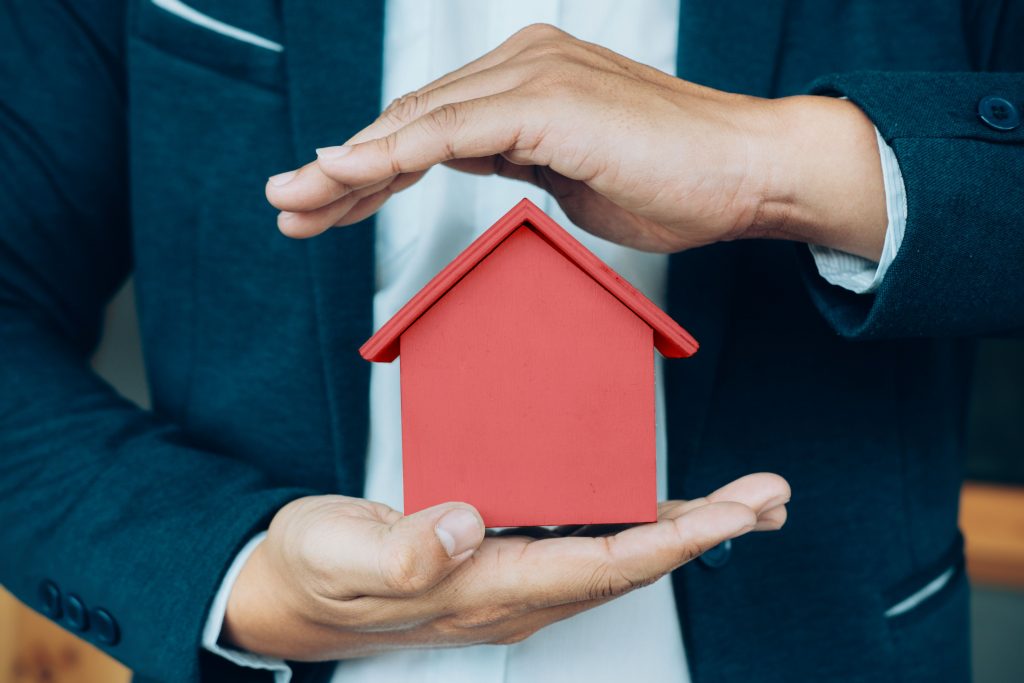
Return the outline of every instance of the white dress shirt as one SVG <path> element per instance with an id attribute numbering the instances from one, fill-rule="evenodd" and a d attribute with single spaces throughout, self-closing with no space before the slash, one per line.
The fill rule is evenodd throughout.
<path id="1" fill-rule="evenodd" d="M 646 588 L 546 628 L 520 644 L 400 651 L 339 663 L 332 683 L 404 683 L 409 680 L 445 683 L 558 683 L 615 681 L 688 682 L 689 675 L 670 581 L 666 578 Z M 679 0 L 646 0 L 624 3 L 613 0 L 509 0 L 483 3 L 472 0 L 389 0 L 386 5 L 383 105 L 494 48 L 518 29 L 537 21 L 556 25 L 572 34 L 669 73 L 675 72 Z M 659 306 L 664 306 L 667 256 L 634 251 L 599 239 L 577 228 L 541 189 L 506 179 L 463 174 L 438 166 L 416 185 L 391 199 L 378 215 L 376 239 L 376 289 L 373 321 L 378 329 L 448 262 L 524 196 L 529 198 Z M 402 490 L 399 362 L 372 365 L 370 386 L 371 418 L 365 497 L 402 509 Z M 828 281 L 858 292 L 873 291 L 897 252 L 905 223 L 906 203 L 902 180 L 892 150 L 878 137 L 890 215 L 882 260 L 878 264 L 836 251 L 811 247 L 818 269 Z M 204 647 L 241 665 L 273 670 L 277 683 L 288 683 L 292 673 L 283 661 L 224 648 L 217 643 L 231 586 L 252 549 L 263 539 L 261 533 L 242 550 L 227 573 L 212 606 L 203 639 Z M 656 366 L 658 494 L 665 498 L 665 416 L 660 363 Z"/>

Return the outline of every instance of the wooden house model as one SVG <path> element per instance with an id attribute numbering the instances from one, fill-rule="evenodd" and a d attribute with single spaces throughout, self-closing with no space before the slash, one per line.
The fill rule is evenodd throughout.
<path id="1" fill-rule="evenodd" d="M 369 361 L 390 362 L 401 356 L 401 401 L 405 513 L 447 501 L 465 501 L 477 507 L 488 526 L 647 522 L 656 520 L 656 486 L 654 348 L 669 359 L 691 356 L 698 343 L 667 315 L 525 198 L 450 263 L 359 349 Z"/>

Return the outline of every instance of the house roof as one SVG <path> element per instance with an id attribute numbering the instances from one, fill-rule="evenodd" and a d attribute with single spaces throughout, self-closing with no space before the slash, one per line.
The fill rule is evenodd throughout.
<path id="1" fill-rule="evenodd" d="M 445 267 L 359 349 L 362 357 L 373 362 L 392 362 L 400 353 L 400 337 L 407 329 L 518 228 L 528 226 L 564 257 L 579 268 L 653 329 L 655 347 L 667 358 L 689 357 L 699 348 L 696 340 L 657 306 L 603 262 L 529 200 L 524 198 Z"/>

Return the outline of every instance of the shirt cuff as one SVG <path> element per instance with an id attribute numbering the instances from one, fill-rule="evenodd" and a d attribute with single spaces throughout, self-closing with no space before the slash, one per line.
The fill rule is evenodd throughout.
<path id="1" fill-rule="evenodd" d="M 868 259 L 830 248 L 813 245 L 809 247 L 820 275 L 828 282 L 859 294 L 872 292 L 876 290 L 896 256 L 904 236 L 907 217 L 907 197 L 903 178 L 894 152 L 875 127 L 876 137 L 883 175 L 888 223 L 880 259 L 877 263 Z"/>
<path id="2" fill-rule="evenodd" d="M 293 674 L 286 661 L 228 648 L 218 644 L 229 597 L 234 584 L 246 561 L 254 550 L 266 536 L 266 532 L 261 532 L 248 542 L 238 554 L 229 568 L 213 601 L 203 632 L 202 647 L 208 651 L 243 667 L 270 671 L 274 673 L 275 683 L 289 683 Z"/>

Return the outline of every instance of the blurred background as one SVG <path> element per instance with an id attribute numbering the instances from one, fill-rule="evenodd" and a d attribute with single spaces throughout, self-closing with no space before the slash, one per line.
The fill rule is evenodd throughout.
<path id="1" fill-rule="evenodd" d="M 968 441 L 967 483 L 962 494 L 961 524 L 966 540 L 969 573 L 972 584 L 972 632 L 975 680 L 979 683 L 1024 683 L 1024 340 L 1008 339 L 983 341 L 979 354 Z M 118 683 L 129 680 L 130 672 L 91 646 L 28 609 L 0 588 L 0 683 Z M 149 404 L 135 318 L 133 293 L 130 282 L 111 304 L 103 340 L 94 359 L 94 368 L 123 394 L 144 407 Z"/>

